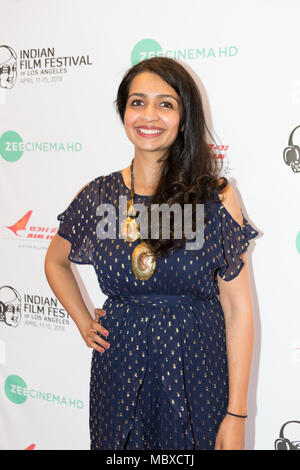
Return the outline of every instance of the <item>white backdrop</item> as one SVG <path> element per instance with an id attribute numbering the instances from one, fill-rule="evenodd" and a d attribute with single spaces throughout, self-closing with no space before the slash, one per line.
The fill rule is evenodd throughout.
<path id="1" fill-rule="evenodd" d="M 283 153 L 293 129 L 300 125 L 299 4 L 298 0 L 200 1 L 152 0 L 151 4 L 142 0 L 103 2 L 95 0 L 10 0 L 0 0 L 1 11 L 0 20 L 0 265 L 0 449 L 89 449 L 88 412 L 88 396 L 91 350 L 87 348 L 75 326 L 53 294 L 44 276 L 44 257 L 50 240 L 58 226 L 57 215 L 64 210 L 81 187 L 94 178 L 126 167 L 131 162 L 133 147 L 126 137 L 113 105 L 119 83 L 132 62 L 157 54 L 180 58 L 196 76 L 202 93 L 208 118 L 216 140 L 228 150 L 216 149 L 216 155 L 224 157 L 224 172 L 234 187 L 245 215 L 261 236 L 251 243 L 249 261 L 256 329 L 255 347 L 249 394 L 246 449 L 273 449 L 281 428 L 288 421 L 300 421 L 299 391 L 300 341 L 299 298 L 300 240 L 299 192 L 300 175 L 284 162 Z M 92 266 L 73 266 L 89 309 L 101 307 L 105 299 L 98 286 Z M 285 426 L 285 438 L 300 442 L 300 423 Z M 300 129 L 296 129 L 291 146 L 300 145 Z M 21 310 L 15 317 L 8 313 L 13 307 Z M 299 155 L 297 147 L 291 149 L 295 159 Z"/>

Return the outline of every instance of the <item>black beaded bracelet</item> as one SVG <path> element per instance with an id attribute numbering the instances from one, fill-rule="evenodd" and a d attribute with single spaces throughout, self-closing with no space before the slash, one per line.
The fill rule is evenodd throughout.
<path id="1" fill-rule="evenodd" d="M 240 415 L 234 414 L 228 411 L 225 413 L 236 417 L 242 418 L 246 418 L 249 416 L 247 415 Z"/>

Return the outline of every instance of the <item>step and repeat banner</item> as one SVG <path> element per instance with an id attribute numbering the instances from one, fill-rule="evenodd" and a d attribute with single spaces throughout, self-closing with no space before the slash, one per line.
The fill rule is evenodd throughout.
<path id="1" fill-rule="evenodd" d="M 223 162 L 223 172 L 234 188 L 242 209 L 250 222 L 260 233 L 249 249 L 249 270 L 255 319 L 255 344 L 249 392 L 246 449 L 300 449 L 300 317 L 299 312 L 300 234 L 300 67 L 298 61 L 300 35 L 299 26 L 300 6 L 297 0 L 208 1 L 142 0 L 102 2 L 95 0 L 0 0 L 0 372 L 0 449 L 89 449 L 88 409 L 91 350 L 84 343 L 74 323 L 51 290 L 44 275 L 44 260 L 47 248 L 58 227 L 57 215 L 65 210 L 79 189 L 94 178 L 129 166 L 133 153 L 132 144 L 128 141 L 114 106 L 118 85 L 128 68 L 145 58 L 164 56 L 180 60 L 193 75 L 200 88 L 209 127 L 215 139 L 214 150 L 216 158 Z M 100 290 L 93 267 L 71 264 L 90 312 L 103 305 L 105 297 Z"/>

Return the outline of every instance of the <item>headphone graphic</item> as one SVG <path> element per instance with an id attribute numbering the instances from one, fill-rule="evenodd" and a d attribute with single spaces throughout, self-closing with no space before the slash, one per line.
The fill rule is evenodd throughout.
<path id="1" fill-rule="evenodd" d="M 288 143 L 288 147 L 285 148 L 283 152 L 283 157 L 286 164 L 292 168 L 293 172 L 297 172 L 296 173 L 300 172 L 300 148 L 298 145 L 294 145 L 293 142 L 293 135 L 296 129 L 300 128 L 300 126 L 298 126 L 294 128 L 289 137 Z"/>
<path id="2" fill-rule="evenodd" d="M 4 301 L 0 301 L 0 321 L 4 321 L 6 325 L 16 327 L 20 323 L 21 317 L 21 298 L 19 293 L 13 287 L 9 286 L 1 286 L 0 291 L 5 288 L 11 290 L 15 297 L 11 300 Z"/>
<path id="3" fill-rule="evenodd" d="M 280 434 L 278 439 L 276 439 L 274 446 L 275 446 L 275 450 L 300 450 L 300 440 L 298 441 L 291 441 L 288 439 L 284 437 L 284 429 L 287 424 L 294 423 L 300 424 L 300 421 L 288 421 L 281 427 Z"/>

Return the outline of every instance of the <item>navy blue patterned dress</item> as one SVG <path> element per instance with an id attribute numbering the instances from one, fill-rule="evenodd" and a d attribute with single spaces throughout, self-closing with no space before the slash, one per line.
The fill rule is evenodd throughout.
<path id="1" fill-rule="evenodd" d="M 247 250 L 250 240 L 259 234 L 243 216 L 243 226 L 239 225 L 225 208 L 218 197 L 213 201 L 206 201 L 204 209 L 208 216 L 205 227 L 203 248 L 196 250 L 186 250 L 184 244 L 157 260 L 155 272 L 150 279 L 143 281 L 136 278 L 131 267 L 131 255 L 139 240 L 129 243 L 118 237 L 103 239 L 97 237 L 97 225 L 104 217 L 97 214 L 97 207 L 102 203 L 110 203 L 116 207 L 116 219 L 118 215 L 119 196 L 130 198 L 130 189 L 125 185 L 121 170 L 96 178 L 83 188 L 64 212 L 57 216 L 60 223 L 58 233 L 71 243 L 69 258 L 74 263 L 93 265 L 102 291 L 107 297 L 101 308 L 106 309 L 106 315 L 99 318 L 99 322 L 110 332 L 107 339 L 111 346 L 103 353 L 92 350 L 90 389 L 90 427 L 91 449 L 120 450 L 124 449 L 175 450 L 213 450 L 219 426 L 225 415 L 228 402 L 228 372 L 224 314 L 218 297 L 219 293 L 216 274 L 228 282 L 237 276 L 243 266 L 240 254 Z M 135 202 L 150 204 L 151 197 L 135 195 Z M 116 234 L 119 229 L 117 218 Z"/>

